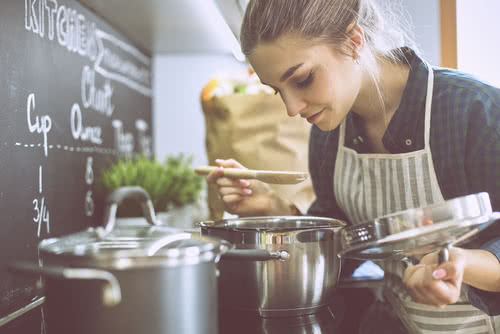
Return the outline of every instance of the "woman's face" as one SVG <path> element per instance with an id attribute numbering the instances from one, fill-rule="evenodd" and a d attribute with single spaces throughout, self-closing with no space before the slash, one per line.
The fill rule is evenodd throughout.
<path id="1" fill-rule="evenodd" d="M 335 129 L 346 116 L 353 105 L 359 92 L 361 80 L 361 73 L 360 66 L 355 64 L 352 57 L 340 53 L 331 47 L 324 44 L 313 44 L 306 40 L 295 37 L 282 37 L 272 42 L 259 44 L 248 58 L 254 69 L 262 82 L 274 88 L 281 96 L 286 106 L 288 115 L 292 117 L 299 115 L 311 123 L 315 124 L 324 131 Z"/>

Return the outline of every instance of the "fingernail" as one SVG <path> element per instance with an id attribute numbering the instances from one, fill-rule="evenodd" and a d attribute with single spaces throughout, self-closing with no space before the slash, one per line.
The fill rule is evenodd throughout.
<path id="1" fill-rule="evenodd" d="M 446 271 L 443 269 L 439 269 L 435 270 L 432 274 L 432 276 L 436 279 L 441 279 L 445 277 L 446 275 Z"/>
<path id="2" fill-rule="evenodd" d="M 248 180 L 240 180 L 240 185 L 242 185 L 244 187 L 248 187 L 250 183 L 249 182 Z"/>
<path id="3" fill-rule="evenodd" d="M 223 162 L 223 160 L 221 159 L 216 159 L 215 162 L 218 163 Z"/>
<path id="4" fill-rule="evenodd" d="M 243 190 L 244 194 L 248 195 L 252 194 L 252 190 L 247 188 Z"/>

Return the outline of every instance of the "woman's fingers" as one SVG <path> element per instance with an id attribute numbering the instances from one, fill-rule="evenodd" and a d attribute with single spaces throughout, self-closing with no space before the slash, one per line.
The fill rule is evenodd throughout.
<path id="1" fill-rule="evenodd" d="M 224 159 L 216 159 L 215 164 L 218 168 L 208 174 L 206 178 L 207 183 L 211 184 L 216 186 L 217 196 L 223 201 L 225 211 L 242 216 L 271 215 L 268 213 L 277 208 L 278 211 L 282 209 L 276 202 L 281 203 L 280 198 L 275 195 L 270 187 L 266 184 L 257 180 L 239 179 L 230 178 L 224 175 L 225 169 L 230 168 L 248 169 L 234 159 L 222 160 Z"/>
<path id="2" fill-rule="evenodd" d="M 223 177 L 219 177 L 216 181 L 218 188 L 219 197 L 226 202 L 230 201 L 233 202 L 240 198 L 228 197 L 224 197 L 230 195 L 248 196 L 252 194 L 252 190 L 249 187 L 249 182 L 246 180 L 236 180 Z"/>
<path id="3" fill-rule="evenodd" d="M 461 277 L 463 270 L 461 270 L 460 266 L 453 262 L 447 262 L 442 264 L 434 270 L 432 274 L 435 279 L 445 280 L 450 281 L 455 281 L 459 279 Z"/>
<path id="4" fill-rule="evenodd" d="M 215 162 L 217 166 L 227 168 L 239 168 L 246 169 L 242 164 L 237 161 L 233 159 L 229 159 L 225 160 L 221 159 L 216 159 Z"/>
<path id="5" fill-rule="evenodd" d="M 451 262 L 447 262 L 433 269 L 432 276 L 438 288 L 439 289 L 435 289 L 436 296 L 442 304 L 448 304 L 455 303 L 458 299 L 460 295 L 461 288 L 463 276 L 463 271 L 459 263 Z"/>
<path id="6" fill-rule="evenodd" d="M 404 275 L 404 282 L 410 294 L 416 302 L 436 306 L 441 306 L 444 304 L 441 299 L 438 293 L 435 293 L 444 287 L 440 286 L 444 282 L 434 280 L 431 275 L 432 271 L 432 266 L 419 264 L 419 265 L 408 267 Z"/>
<path id="7" fill-rule="evenodd" d="M 247 196 L 251 194 L 252 193 L 251 189 L 246 188 L 232 187 L 220 187 L 219 190 L 219 194 L 223 199 L 225 196 L 236 195 L 243 196 Z"/>
<path id="8" fill-rule="evenodd" d="M 206 178 L 207 183 L 216 183 L 219 178 L 223 176 L 223 168 L 217 168 L 216 170 L 209 173 Z"/>
<path id="9" fill-rule="evenodd" d="M 214 183 L 217 185 L 219 197 L 227 204 L 235 203 L 241 201 L 244 197 L 252 194 L 252 190 L 249 188 L 250 184 L 249 180 L 237 179 L 231 179 L 223 176 L 223 168 L 221 168 L 211 173 L 207 177 L 207 181 Z M 241 168 L 240 164 L 233 160 L 224 160 L 225 168 Z"/>
<path id="10" fill-rule="evenodd" d="M 407 267 L 403 277 L 403 281 L 407 288 L 410 294 L 416 302 L 442 307 L 446 305 L 455 303 L 458 299 L 460 295 L 463 272 L 459 264 L 452 262 L 445 263 L 439 266 L 435 264 L 422 264 L 422 261 L 420 265 Z"/>
<path id="11" fill-rule="evenodd" d="M 245 188 L 249 187 L 250 183 L 248 180 L 232 179 L 225 177 L 220 177 L 216 179 L 215 183 L 220 187 L 240 187 Z"/>
<path id="12" fill-rule="evenodd" d="M 243 196 L 239 194 L 231 194 L 227 195 L 221 196 L 221 198 L 225 204 L 231 204 L 239 202 L 243 199 Z"/>
<path id="13" fill-rule="evenodd" d="M 220 159 L 216 159 L 215 162 L 218 167 L 216 170 L 208 174 L 206 179 L 208 183 L 216 183 L 220 186 L 225 186 L 229 185 L 228 183 L 229 178 L 223 178 L 224 174 L 224 168 L 235 168 L 246 169 L 245 167 L 235 160 L 233 159 L 224 160 Z M 234 181 L 240 186 L 247 187 L 251 184 L 248 180 L 239 179 L 241 180 L 229 180 Z M 220 183 L 219 180 L 223 180 L 223 183 Z"/>

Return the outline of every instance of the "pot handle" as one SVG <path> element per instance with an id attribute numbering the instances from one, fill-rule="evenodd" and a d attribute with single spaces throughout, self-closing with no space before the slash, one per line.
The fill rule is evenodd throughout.
<path id="1" fill-rule="evenodd" d="M 39 267 L 38 265 L 31 263 L 20 263 L 9 264 L 9 271 L 29 275 L 40 275 L 52 278 L 65 279 L 90 280 L 99 280 L 104 281 L 102 293 L 102 301 L 105 306 L 110 307 L 115 306 L 121 302 L 121 292 L 120 285 L 116 277 L 111 273 L 107 271 L 94 269 L 82 268 L 71 268 L 55 266 L 49 266 Z"/>
<path id="2" fill-rule="evenodd" d="M 105 213 L 104 228 L 97 228 L 98 233 L 101 238 L 105 237 L 109 233 L 113 230 L 116 223 L 116 215 L 119 204 L 125 199 L 133 199 L 138 200 L 142 208 L 143 214 L 147 221 L 152 225 L 160 225 L 156 218 L 154 207 L 149 195 L 142 187 L 136 186 L 119 187 L 111 193 L 107 198 L 107 206 Z"/>
<path id="3" fill-rule="evenodd" d="M 234 249 L 222 254 L 222 259 L 227 260 L 241 260 L 256 261 L 279 260 L 283 260 L 281 261 L 287 260 L 290 256 L 288 252 L 283 250 L 275 251 L 270 251 L 263 249 Z"/>

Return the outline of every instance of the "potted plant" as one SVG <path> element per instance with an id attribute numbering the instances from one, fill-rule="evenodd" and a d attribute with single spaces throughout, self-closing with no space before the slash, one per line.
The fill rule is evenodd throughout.
<path id="1" fill-rule="evenodd" d="M 118 160 L 102 171 L 101 179 L 104 186 L 109 193 L 120 187 L 127 186 L 140 186 L 148 192 L 151 198 L 158 217 L 168 225 L 185 229 L 193 227 L 194 220 L 203 219 L 203 208 L 199 207 L 205 202 L 199 199 L 205 184 L 203 178 L 197 175 L 191 167 L 192 156 L 186 156 L 182 153 L 177 155 L 170 155 L 162 162 L 142 156 Z M 135 217 L 142 216 L 141 207 L 134 201 L 125 200 L 118 209 L 117 217 Z"/>

